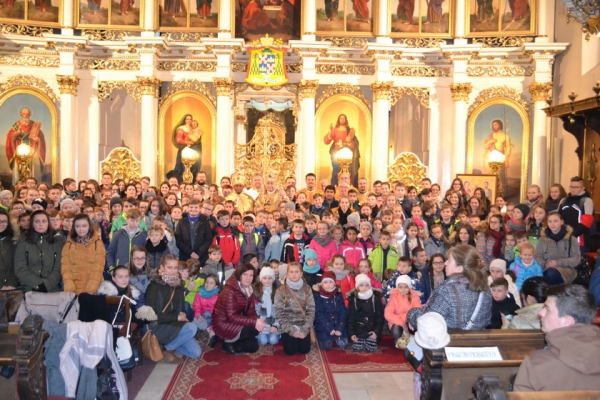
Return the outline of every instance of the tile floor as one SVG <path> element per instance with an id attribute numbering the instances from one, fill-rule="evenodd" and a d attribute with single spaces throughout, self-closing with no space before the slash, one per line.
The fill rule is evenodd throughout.
<path id="1" fill-rule="evenodd" d="M 334 373 L 335 382 L 342 400 L 409 400 L 413 399 L 413 373 L 409 372 L 380 372 L 376 373 Z M 135 400 L 160 400 L 177 366 L 159 362 L 137 396 Z"/>

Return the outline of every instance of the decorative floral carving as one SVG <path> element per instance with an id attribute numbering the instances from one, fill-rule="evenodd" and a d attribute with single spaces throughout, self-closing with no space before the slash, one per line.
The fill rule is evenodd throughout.
<path id="1" fill-rule="evenodd" d="M 303 68 L 303 66 L 301 63 L 298 63 L 294 64 L 286 64 L 286 71 L 289 73 L 301 73 Z"/>
<path id="2" fill-rule="evenodd" d="M 141 163 L 128 148 L 118 147 L 111 151 L 105 160 L 101 161 L 101 173 L 110 172 L 115 179 L 122 179 L 128 182 L 132 180 L 140 181 L 141 175 Z"/>
<path id="3" fill-rule="evenodd" d="M 437 38 L 402 38 L 395 41 L 395 43 L 400 44 L 404 44 L 408 46 L 406 47 L 413 48 L 439 48 L 441 43 L 445 43 L 445 40 Z"/>
<path id="4" fill-rule="evenodd" d="M 98 99 L 100 102 L 106 100 L 114 90 L 126 90 L 127 92 L 135 101 L 140 102 L 141 100 L 141 93 L 139 88 L 136 82 L 132 81 L 100 81 L 98 85 Z"/>
<path id="5" fill-rule="evenodd" d="M 158 62 L 157 70 L 166 71 L 187 71 L 208 72 L 212 72 L 216 71 L 217 62 L 201 61 L 162 61 Z"/>
<path id="6" fill-rule="evenodd" d="M 388 168 L 388 181 L 391 182 L 398 181 L 404 183 L 407 187 L 414 186 L 419 189 L 423 178 L 427 177 L 427 168 L 420 160 L 416 154 L 408 152 L 404 152 L 399 154 Z"/>
<path id="7" fill-rule="evenodd" d="M 317 80 L 302 80 L 298 85 L 298 90 L 300 99 L 309 98 L 315 98 L 316 94 L 319 84 Z"/>
<path id="8" fill-rule="evenodd" d="M 59 57 L 45 56 L 39 56 L 20 54 L 13 55 L 0 55 L 0 64 L 6 65 L 27 66 L 31 66 L 51 68 L 55 68 L 59 67 L 60 63 Z"/>
<path id="9" fill-rule="evenodd" d="M 495 98 L 502 97 L 508 98 L 513 100 L 523 107 L 528 114 L 529 110 L 529 104 L 524 98 L 519 91 L 513 88 L 506 86 L 494 86 L 480 92 L 473 103 L 468 110 L 468 116 L 470 116 L 475 109 L 482 103 L 487 100 Z"/>
<path id="10" fill-rule="evenodd" d="M 505 66 L 471 66 L 467 68 L 467 76 L 500 76 L 504 77 L 513 76 L 531 76 L 535 70 L 530 66 L 525 67 L 519 66 L 511 66 L 507 65 Z"/>
<path id="11" fill-rule="evenodd" d="M 53 103 L 58 104 L 60 103 L 60 99 L 47 83 L 43 80 L 36 77 L 32 75 L 17 75 L 10 77 L 4 82 L 0 84 L 0 94 L 12 88 L 22 86 L 26 86 L 35 88 L 39 90 L 50 97 Z"/>
<path id="12" fill-rule="evenodd" d="M 461 101 L 468 102 L 468 97 L 472 90 L 472 85 L 469 83 L 452 83 L 450 87 L 454 101 Z"/>
<path id="13" fill-rule="evenodd" d="M 213 105 L 216 105 L 216 99 L 205 84 L 197 80 L 193 79 L 182 79 L 184 80 L 174 81 L 162 96 L 160 97 L 158 106 L 161 107 L 165 100 L 175 93 L 179 91 L 186 90 L 194 91 L 199 93 L 203 95 L 209 99 Z"/>
<path id="14" fill-rule="evenodd" d="M 21 35 L 28 36 L 41 37 L 45 34 L 53 34 L 52 28 L 33 26 L 13 24 L 0 24 L 0 34 L 6 34 Z"/>
<path id="15" fill-rule="evenodd" d="M 398 100 L 403 97 L 408 96 L 415 96 L 417 99 L 424 107 L 429 108 L 430 106 L 430 92 L 428 88 L 414 87 L 391 87 L 391 97 L 390 106 L 395 105 Z"/>
<path id="16" fill-rule="evenodd" d="M 484 47 L 521 47 L 524 43 L 533 42 L 533 38 L 516 36 L 505 36 L 503 37 L 485 37 L 473 38 L 473 44 L 480 44 Z"/>
<path id="17" fill-rule="evenodd" d="M 215 32 L 161 32 L 161 37 L 167 38 L 168 42 L 199 42 L 203 38 L 215 38 L 216 36 Z"/>
<path id="18" fill-rule="evenodd" d="M 550 91 L 552 88 L 552 83 L 548 82 L 542 83 L 536 82 L 529 85 L 529 90 L 532 95 L 532 102 L 542 101 L 546 101 L 551 100 Z"/>
<path id="19" fill-rule="evenodd" d="M 77 69 L 103 70 L 140 70 L 140 61 L 136 59 L 77 59 Z"/>
<path id="20" fill-rule="evenodd" d="M 431 77 L 435 77 L 450 76 L 450 68 L 443 68 L 427 66 L 412 66 L 392 65 L 391 68 L 391 72 L 393 76 L 412 76 Z"/>
<path id="21" fill-rule="evenodd" d="M 139 36 L 139 32 L 132 31 L 112 30 L 103 30 L 83 29 L 81 35 L 88 38 L 89 40 L 110 41 L 123 41 L 125 37 L 135 36 Z"/>
<path id="22" fill-rule="evenodd" d="M 57 75 L 57 82 L 59 86 L 59 90 L 61 94 L 66 94 L 77 95 L 77 87 L 79 83 L 79 77 L 72 75 Z"/>
<path id="23" fill-rule="evenodd" d="M 362 37 L 339 37 L 327 36 L 323 36 L 318 39 L 321 41 L 330 41 L 333 47 L 344 47 L 357 48 L 361 48 L 368 42 L 367 38 Z"/>
<path id="24" fill-rule="evenodd" d="M 319 74 L 342 74 L 349 75 L 347 74 L 356 75 L 373 75 L 375 72 L 375 67 L 371 65 L 340 64 L 317 64 L 316 67 L 316 72 Z"/>
<path id="25" fill-rule="evenodd" d="M 233 63 L 232 64 L 232 72 L 247 72 L 247 70 L 248 64 L 245 62 L 235 62 Z"/>
<path id="26" fill-rule="evenodd" d="M 224 96 L 231 97 L 233 91 L 234 83 L 231 78 L 213 78 L 213 82 L 217 93 L 217 97 Z"/>
<path id="27" fill-rule="evenodd" d="M 338 83 L 328 87 L 317 101 L 316 108 L 317 108 L 327 99 L 332 96 L 339 94 L 346 94 L 354 96 L 361 100 L 366 105 L 368 109 L 371 109 L 370 101 L 366 98 L 363 92 L 360 87 L 344 83 Z"/>
<path id="28" fill-rule="evenodd" d="M 159 96 L 159 90 L 161 83 L 159 79 L 153 76 L 146 77 L 144 76 L 137 76 L 137 85 L 139 89 L 141 95 L 150 95 L 156 98 L 160 97 Z"/>
<path id="29" fill-rule="evenodd" d="M 392 86 L 393 88 L 393 82 L 376 82 L 370 85 L 373 93 L 373 101 L 382 100 L 390 100 L 391 96 Z"/>

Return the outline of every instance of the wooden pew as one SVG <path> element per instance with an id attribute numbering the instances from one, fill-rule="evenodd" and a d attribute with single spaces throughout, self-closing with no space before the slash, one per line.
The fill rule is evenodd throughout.
<path id="1" fill-rule="evenodd" d="M 448 362 L 443 349 L 431 350 L 424 350 L 421 396 L 421 400 L 441 400 L 443 393 L 445 400 L 466 399 L 472 397 L 472 386 L 479 376 L 486 373 L 497 374 L 500 378 L 500 383 L 506 387 L 511 376 L 515 374 L 524 358 L 533 352 L 545 347 L 544 335 L 541 331 L 525 330 L 498 330 L 466 331 L 450 329 L 449 332 L 451 340 L 448 347 L 498 347 L 503 360 L 490 362 Z"/>
<path id="2" fill-rule="evenodd" d="M 566 399 L 573 400 L 596 400 L 600 398 L 600 390 L 586 391 L 560 391 L 538 392 L 506 392 L 500 382 L 498 375 L 481 375 L 478 379 L 472 389 L 475 396 L 474 400 L 562 400 Z"/>

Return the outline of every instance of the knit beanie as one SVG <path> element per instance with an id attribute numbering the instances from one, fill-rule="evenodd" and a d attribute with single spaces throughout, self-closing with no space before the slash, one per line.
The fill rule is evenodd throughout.
<path id="1" fill-rule="evenodd" d="M 3 190 L 1 191 L 0 192 L 0 203 L 4 198 L 4 197 L 8 195 L 12 195 L 12 192 L 8 190 Z"/>
<path id="2" fill-rule="evenodd" d="M 346 227 L 350 226 L 350 224 L 358 228 L 360 225 L 360 214 L 357 212 L 352 212 L 347 218 L 347 222 Z"/>
<path id="3" fill-rule="evenodd" d="M 291 202 L 287 202 L 284 207 L 284 210 L 290 210 L 295 211 L 296 207 L 295 203 L 290 201 Z"/>
<path id="4" fill-rule="evenodd" d="M 282 263 L 278 265 L 278 271 L 279 277 L 280 279 L 286 276 L 287 275 L 288 265 L 289 264 L 283 263 Z"/>
<path id="5" fill-rule="evenodd" d="M 503 274 L 506 274 L 506 270 L 507 264 L 505 260 L 499 259 L 493 259 L 490 264 L 489 268 L 490 272 L 492 268 L 497 268 L 501 270 Z"/>
<path id="6" fill-rule="evenodd" d="M 119 198 L 117 194 L 117 196 L 113 196 L 110 201 L 110 207 L 111 209 L 114 205 L 118 204 L 122 206 L 123 204 L 123 203 L 120 197 Z"/>
<path id="7" fill-rule="evenodd" d="M 525 204 L 518 204 L 513 207 L 515 208 L 519 210 L 520 210 L 523 215 L 523 218 L 527 218 L 530 212 L 530 207 Z"/>
<path id="8" fill-rule="evenodd" d="M 38 205 L 42 207 L 45 211 L 47 207 L 47 203 L 44 199 L 40 198 L 37 198 L 32 202 L 32 206 L 34 205 Z"/>
<path id="9" fill-rule="evenodd" d="M 449 344 L 450 338 L 447 332 L 447 326 L 445 320 L 439 313 L 433 312 L 429 312 L 420 316 L 417 320 L 417 330 L 415 334 L 415 340 L 418 345 L 426 349 L 439 349 L 444 347 Z"/>
<path id="10" fill-rule="evenodd" d="M 72 199 L 66 198 L 62 200 L 60 204 L 62 210 L 62 207 L 66 204 L 71 204 L 75 209 L 76 207 L 75 203 Z"/>
<path id="11" fill-rule="evenodd" d="M 259 280 L 263 280 L 261 279 L 266 276 L 270 276 L 274 279 L 275 279 L 275 275 L 274 270 L 270 267 L 264 267 L 260 270 L 259 279 Z"/>
<path id="12" fill-rule="evenodd" d="M 412 283 L 410 277 L 407 275 L 400 275 L 396 280 L 396 288 L 398 288 L 399 284 L 406 284 L 409 288 L 410 289 L 412 285 Z"/>
<path id="13" fill-rule="evenodd" d="M 365 222 L 360 223 L 360 228 L 361 230 L 363 226 L 368 226 L 372 233 L 372 226 L 370 222 L 365 221 Z"/>
<path id="14" fill-rule="evenodd" d="M 324 282 L 326 280 L 330 280 L 335 283 L 336 279 L 335 273 L 332 271 L 327 271 L 323 273 L 321 280 L 321 282 Z"/>
<path id="15" fill-rule="evenodd" d="M 304 253 L 304 258 L 305 262 L 310 259 L 318 259 L 316 251 L 310 248 L 305 248 Z"/>
<path id="16" fill-rule="evenodd" d="M 355 287 L 358 288 L 360 284 L 364 283 L 368 283 L 370 287 L 371 285 L 371 279 L 365 274 L 358 274 L 355 278 Z"/>

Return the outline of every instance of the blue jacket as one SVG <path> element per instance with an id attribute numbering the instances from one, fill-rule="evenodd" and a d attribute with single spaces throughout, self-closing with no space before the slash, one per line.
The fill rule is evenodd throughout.
<path id="1" fill-rule="evenodd" d="M 284 231 L 273 235 L 267 244 L 265 248 L 264 256 L 264 260 L 269 261 L 273 259 L 276 259 L 280 261 L 283 261 L 281 257 L 283 248 L 286 240 L 290 237 L 290 231 Z"/>
<path id="2" fill-rule="evenodd" d="M 140 246 L 144 247 L 147 239 L 146 232 L 140 229 L 132 235 L 128 234 L 124 226 L 123 228 L 115 232 L 109 245 L 106 255 L 107 267 L 109 269 L 118 265 L 127 265 L 130 261 L 131 248 L 134 246 Z"/>
<path id="3" fill-rule="evenodd" d="M 543 269 L 539 264 L 534 258 L 532 265 L 528 267 L 525 267 L 522 260 L 520 256 L 516 256 L 514 262 L 510 266 L 510 270 L 514 271 L 516 276 L 516 281 L 515 283 L 520 293 L 523 284 L 526 279 L 537 276 L 543 276 Z"/>
<path id="4" fill-rule="evenodd" d="M 332 340 L 331 331 L 336 330 L 342 333 L 341 338 L 346 338 L 347 336 L 346 324 L 348 312 L 343 300 L 342 294 L 338 291 L 335 296 L 328 298 L 322 297 L 318 291 L 317 292 L 313 292 L 315 304 L 315 317 L 314 324 L 317 340 L 322 341 Z"/>

